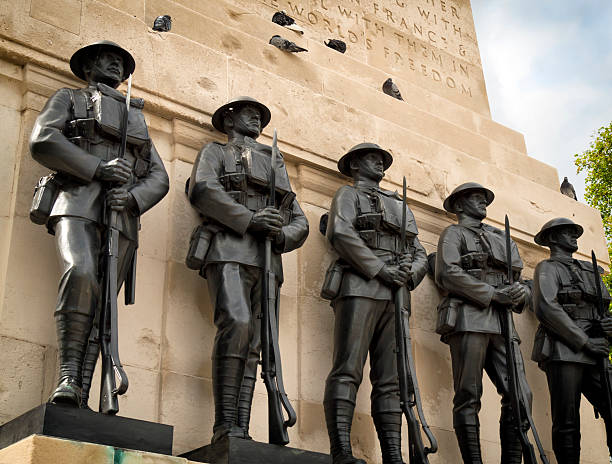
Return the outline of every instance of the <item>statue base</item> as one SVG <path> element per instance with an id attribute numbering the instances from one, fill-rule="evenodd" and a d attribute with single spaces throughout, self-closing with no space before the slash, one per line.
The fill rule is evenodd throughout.
<path id="1" fill-rule="evenodd" d="M 231 437 L 223 439 L 216 443 L 199 448 L 181 455 L 191 461 L 215 464 L 329 464 L 331 460 L 330 455 L 282 446 Z"/>
<path id="2" fill-rule="evenodd" d="M 173 426 L 117 416 L 106 415 L 87 410 L 47 403 L 39 406 L 0 426 L 0 450 L 33 434 L 42 435 L 121 448 L 168 455 L 172 454 Z"/>

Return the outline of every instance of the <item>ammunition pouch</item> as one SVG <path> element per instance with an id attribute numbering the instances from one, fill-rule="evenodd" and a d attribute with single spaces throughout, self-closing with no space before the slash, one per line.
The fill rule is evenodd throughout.
<path id="1" fill-rule="evenodd" d="M 563 289 L 557 293 L 557 298 L 558 302 L 562 305 L 570 305 L 574 306 L 582 301 L 583 293 L 580 289 L 574 288 L 567 289 Z"/>
<path id="2" fill-rule="evenodd" d="M 446 335 L 455 330 L 459 306 L 461 304 L 461 300 L 457 298 L 446 296 L 441 302 L 438 307 L 438 314 L 436 328 L 436 333 L 442 335 Z"/>
<path id="3" fill-rule="evenodd" d="M 568 314 L 571 319 L 576 320 L 585 320 L 592 321 L 600 319 L 599 318 L 597 313 L 597 309 L 592 305 L 583 303 L 579 304 L 570 303 L 562 304 L 564 311 Z"/>
<path id="4" fill-rule="evenodd" d="M 96 131 L 95 120 L 92 118 L 82 118 L 68 121 L 64 130 L 64 134 L 68 139 L 70 141 L 84 150 L 89 152 L 90 146 L 90 142 L 94 140 L 96 136 Z"/>
<path id="5" fill-rule="evenodd" d="M 61 184 L 56 174 L 51 174 L 40 178 L 35 188 L 29 214 L 30 219 L 33 223 L 41 225 L 46 224 L 48 220 L 60 190 Z"/>
<path id="6" fill-rule="evenodd" d="M 382 217 L 382 213 L 366 213 L 358 215 L 356 218 L 355 227 L 358 231 L 381 230 Z"/>
<path id="7" fill-rule="evenodd" d="M 338 295 L 343 277 L 344 271 L 347 266 L 339 260 L 336 260 L 331 263 L 327 270 L 322 288 L 320 294 L 323 299 L 330 300 L 335 299 Z"/>
<path id="8" fill-rule="evenodd" d="M 386 251 L 393 253 L 399 253 L 402 248 L 401 245 L 401 237 L 397 235 L 378 231 L 376 230 L 360 230 L 359 234 L 370 249 Z M 409 247 L 407 247 L 405 251 L 410 252 Z"/>
<path id="9" fill-rule="evenodd" d="M 480 270 L 484 269 L 487 265 L 489 255 L 484 252 L 471 252 L 461 256 L 461 267 L 465 270 L 469 272 L 471 270 Z"/>

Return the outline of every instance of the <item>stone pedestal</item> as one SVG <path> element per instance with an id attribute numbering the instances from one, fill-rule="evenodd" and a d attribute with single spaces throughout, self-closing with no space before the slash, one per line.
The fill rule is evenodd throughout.
<path id="1" fill-rule="evenodd" d="M 184 454 L 181 456 L 193 461 L 214 464 L 329 464 L 331 460 L 330 455 L 293 448 L 230 437 L 222 440 L 212 445 L 202 447 Z"/>
<path id="2" fill-rule="evenodd" d="M 167 425 L 117 416 L 110 416 L 83 409 L 78 409 L 47 403 L 35 408 L 1 426 L 0 427 L 0 448 L 6 447 L 34 434 L 50 436 L 122 448 L 169 455 L 172 455 L 173 427 Z"/>
<path id="3" fill-rule="evenodd" d="M 33 435 L 1 450 L 0 451 L 0 464 L 116 464 L 191 464 L 187 459 L 139 451 L 127 450 L 101 445 L 80 442 L 37 435 Z"/>

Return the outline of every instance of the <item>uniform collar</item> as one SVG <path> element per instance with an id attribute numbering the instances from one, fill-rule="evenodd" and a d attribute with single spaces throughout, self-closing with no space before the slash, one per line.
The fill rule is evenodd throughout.
<path id="1" fill-rule="evenodd" d="M 368 192 L 375 192 L 382 193 L 382 191 L 379 186 L 380 185 L 373 185 L 365 181 L 361 180 L 358 180 L 354 182 L 354 187 L 357 189 Z"/>
<path id="2" fill-rule="evenodd" d="M 576 261 L 571 255 L 569 256 L 557 253 L 552 253 L 551 251 L 550 259 L 553 261 L 559 262 L 563 264 L 569 265 L 576 264 Z"/>
<path id="3" fill-rule="evenodd" d="M 482 222 L 478 219 L 467 216 L 464 216 L 462 220 L 458 224 L 465 227 L 478 228 L 482 228 Z"/>

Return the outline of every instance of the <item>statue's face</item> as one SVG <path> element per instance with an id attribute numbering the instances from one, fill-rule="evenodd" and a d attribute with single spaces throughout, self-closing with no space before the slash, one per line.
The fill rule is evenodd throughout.
<path id="1" fill-rule="evenodd" d="M 248 136 L 255 138 L 259 136 L 261 131 L 261 114 L 258 108 L 253 105 L 245 105 L 231 113 L 231 119 L 233 123 L 233 130 L 241 135 Z"/>
<path id="2" fill-rule="evenodd" d="M 101 82 L 115 88 L 123 81 L 124 65 L 123 58 L 119 53 L 106 49 L 102 49 L 96 58 L 90 66 L 90 69 L 85 68 L 85 73 L 88 74 L 88 81 Z"/>
<path id="3" fill-rule="evenodd" d="M 550 231 L 549 238 L 549 243 L 557 246 L 563 250 L 572 253 L 578 250 L 578 243 L 577 245 L 578 234 L 574 227 L 565 227 Z"/>
<path id="4" fill-rule="evenodd" d="M 380 182 L 384 176 L 384 168 L 383 155 L 378 152 L 370 152 L 354 157 L 351 161 L 351 167 L 354 171 L 358 172 L 360 176 L 377 182 Z"/>
<path id="5" fill-rule="evenodd" d="M 477 191 L 469 191 L 456 200 L 456 204 L 455 208 L 457 212 L 462 212 L 470 217 L 481 220 L 485 218 L 487 213 L 487 200 L 484 192 L 476 190 Z"/>

